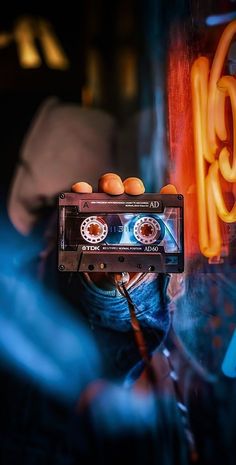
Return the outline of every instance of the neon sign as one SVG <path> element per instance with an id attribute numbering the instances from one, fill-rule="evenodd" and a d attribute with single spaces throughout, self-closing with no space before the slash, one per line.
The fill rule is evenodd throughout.
<path id="1" fill-rule="evenodd" d="M 236 31 L 236 21 L 232 21 L 225 29 L 220 39 L 211 67 L 207 58 L 202 56 L 195 60 L 191 69 L 191 83 L 193 115 L 194 144 L 198 209 L 199 243 L 202 254 L 207 257 L 216 257 L 221 255 L 222 245 L 222 238 L 219 219 L 227 223 L 232 223 L 236 221 L 236 201 L 229 211 L 224 200 L 222 182 L 226 182 L 229 187 L 236 182 L 236 79 L 232 76 L 223 76 L 223 70 L 224 64 L 231 42 Z M 226 109 L 226 101 L 229 100 L 232 113 L 232 130 L 228 129 L 230 121 Z M 228 145 L 232 139 L 232 150 Z"/>

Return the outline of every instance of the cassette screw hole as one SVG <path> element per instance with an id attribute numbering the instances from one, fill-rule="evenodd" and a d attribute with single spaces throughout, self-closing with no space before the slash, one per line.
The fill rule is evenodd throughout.
<path id="1" fill-rule="evenodd" d="M 63 265 L 59 265 L 59 269 L 60 271 L 64 271 L 65 270 L 65 266 Z"/>
<path id="2" fill-rule="evenodd" d="M 119 256 L 118 260 L 121 262 L 124 262 L 124 257 L 123 256 Z"/>
<path id="3" fill-rule="evenodd" d="M 152 265 L 148 267 L 148 271 L 154 271 L 155 270 L 155 266 Z"/>
<path id="4" fill-rule="evenodd" d="M 104 263 L 102 263 L 101 262 L 100 267 L 102 270 L 106 268 L 106 264 Z"/>
<path id="5" fill-rule="evenodd" d="M 94 268 L 94 265 L 90 264 L 88 267 L 88 268 L 91 272 Z"/>

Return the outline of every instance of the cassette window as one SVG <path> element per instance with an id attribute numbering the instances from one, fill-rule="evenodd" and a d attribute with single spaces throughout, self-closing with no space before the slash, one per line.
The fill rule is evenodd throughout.
<path id="1" fill-rule="evenodd" d="M 182 251 L 181 238 L 181 233 L 178 219 L 180 216 L 180 208 L 165 208 L 163 213 L 157 214 L 144 213 L 140 214 L 129 213 L 119 214 L 86 215 L 80 214 L 76 207 L 65 206 L 63 214 L 64 224 L 63 232 L 61 240 L 61 250 L 77 250 L 80 244 L 127 245 L 131 245 L 148 250 L 147 246 L 156 245 L 163 248 L 166 253 L 170 252 L 174 252 L 178 253 Z"/>

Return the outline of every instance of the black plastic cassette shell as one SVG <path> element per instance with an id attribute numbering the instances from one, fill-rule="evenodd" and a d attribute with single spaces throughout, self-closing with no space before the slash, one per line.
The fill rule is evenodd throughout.
<path id="1" fill-rule="evenodd" d="M 78 213 L 88 214 L 99 213 L 147 213 L 162 213 L 164 208 L 179 207 L 181 212 L 180 220 L 182 233 L 182 244 L 183 250 L 178 256 L 178 265 L 173 267 L 165 264 L 164 258 L 162 253 L 146 253 L 118 252 L 100 252 L 96 251 L 92 252 L 81 253 L 81 247 L 76 251 L 61 251 L 59 246 L 58 265 L 59 271 L 92 271 L 99 272 L 103 271 L 116 272 L 120 272 L 124 271 L 131 272 L 156 272 L 179 273 L 184 271 L 184 217 L 183 219 L 184 198 L 182 194 L 163 194 L 149 193 L 137 196 L 131 196 L 124 194 L 112 197 L 103 193 L 84 194 L 70 193 L 61 193 L 59 196 L 59 207 L 68 206 L 75 207 Z M 105 268 L 101 269 L 101 264 L 105 264 Z"/>
<path id="2" fill-rule="evenodd" d="M 136 213 L 147 212 L 159 213 L 163 212 L 163 200 L 162 202 L 163 195 L 165 196 L 165 203 L 164 207 L 183 207 L 183 196 L 180 194 L 154 194 L 149 193 L 136 196 L 131 196 L 124 194 L 112 197 L 102 193 L 87 194 L 63 193 L 59 197 L 59 206 L 65 206 L 69 205 L 77 207 L 79 212 L 88 213 L 96 213 L 115 212 L 119 213 L 128 212 L 138 212 Z"/>

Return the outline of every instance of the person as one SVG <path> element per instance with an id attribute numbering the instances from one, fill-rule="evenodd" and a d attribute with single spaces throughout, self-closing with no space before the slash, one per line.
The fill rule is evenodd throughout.
<path id="1" fill-rule="evenodd" d="M 125 165 L 122 160 L 116 159 L 116 142 L 117 135 L 115 122 L 111 116 L 100 110 L 84 108 L 71 104 L 61 103 L 55 98 L 46 100 L 41 106 L 35 116 L 22 145 L 19 162 L 14 175 L 8 198 L 8 211 L 10 220 L 20 234 L 27 236 L 39 222 L 40 212 L 48 206 L 55 211 L 55 201 L 59 192 L 71 190 L 80 193 L 90 193 L 98 181 L 98 190 L 111 195 L 118 195 L 124 192 L 130 195 L 137 195 L 146 191 L 142 180 L 136 176 L 126 176 L 124 182 L 115 172 L 114 167 L 125 173 Z M 83 318 L 95 338 L 104 359 L 105 376 L 125 377 L 141 358 L 134 342 L 127 302 L 112 286 L 111 281 L 106 273 L 75 273 L 69 276 L 65 273 L 57 273 L 56 215 L 48 227 L 45 248 L 38 259 L 45 283 L 52 288 L 56 289 L 70 302 Z M 156 273 L 147 274 L 137 273 L 132 276 L 127 287 L 138 309 L 138 317 L 143 328 L 150 353 L 159 346 L 167 333 L 170 321 L 169 317 L 167 289 L 170 277 L 162 275 L 162 283 Z M 161 189 L 161 193 L 176 193 L 176 188 L 170 184 Z M 96 179 L 99 172 L 100 178 Z"/>
<path id="2" fill-rule="evenodd" d="M 138 378 L 143 368 L 131 325 L 127 301 L 114 287 L 110 275 L 77 273 L 70 275 L 57 272 L 56 224 L 50 212 L 55 211 L 55 200 L 58 193 L 71 189 L 75 192 L 91 192 L 98 173 L 102 174 L 98 183 L 98 190 L 111 195 L 119 195 L 124 192 L 130 195 L 142 194 L 146 188 L 138 176 L 126 176 L 124 182 L 114 169 L 114 122 L 111 117 L 98 110 L 90 110 L 66 104 L 61 104 L 55 99 L 51 99 L 42 105 L 29 130 L 22 146 L 20 159 L 10 188 L 7 207 L 10 220 L 19 234 L 29 239 L 40 222 L 40 214 L 46 207 L 50 209 L 49 222 L 42 217 L 43 230 L 46 226 L 45 248 L 35 257 L 22 254 L 17 275 L 22 278 L 11 280 L 21 289 L 25 277 L 24 270 L 28 276 L 22 293 L 17 292 L 14 304 L 18 309 L 18 319 L 23 313 L 19 309 L 25 305 L 30 316 L 31 330 L 25 331 L 26 336 L 37 345 L 39 340 L 53 358 L 46 367 L 54 367 L 41 374 L 40 364 L 25 364 L 25 351 L 8 351 L 9 358 L 17 357 L 21 369 L 40 384 L 33 385 L 23 378 L 17 381 L 17 396 L 14 396 L 16 381 L 11 389 L 11 378 L 7 372 L 3 398 L 12 398 L 11 414 L 5 416 L 5 462 L 17 463 L 19 453 L 24 465 L 36 460 L 40 463 L 74 463 L 79 459 L 86 463 L 91 456 L 104 463 L 104 457 L 108 461 L 111 454 L 125 457 L 128 449 L 132 452 L 136 462 L 146 455 L 147 445 L 152 444 L 153 452 L 149 458 L 151 463 L 156 463 L 158 456 L 165 460 L 165 446 L 162 452 L 156 450 L 156 437 L 159 445 L 167 424 L 173 432 L 174 447 L 168 449 L 177 464 L 184 463 L 187 456 L 183 431 L 175 400 L 160 399 L 154 394 L 140 395 L 124 388 L 124 381 L 131 372 L 132 381 Z M 138 314 L 150 355 L 166 337 L 170 323 L 167 290 L 170 276 L 134 273 L 126 286 L 138 310 Z M 85 333 L 83 349 L 77 346 L 78 355 L 70 353 L 72 363 L 68 371 L 69 355 L 63 356 L 60 345 L 60 338 L 65 338 L 57 320 L 46 333 L 40 323 L 40 311 L 48 299 L 50 306 L 54 305 L 45 290 L 43 300 L 39 297 L 42 288 L 32 287 L 28 279 L 37 279 L 36 268 L 40 270 L 40 278 L 44 285 L 59 294 L 72 305 L 73 315 L 79 323 L 77 341 L 82 328 Z M 58 387 L 50 377 L 56 366 L 65 374 L 58 385 L 70 374 L 65 387 L 66 393 L 73 396 L 73 410 L 75 389 L 81 398 L 81 383 L 84 390 L 82 397 L 85 401 L 77 414 L 66 407 L 38 387 L 50 388 L 49 393 L 58 393 Z M 95 347 L 102 361 L 99 370 L 90 353 L 90 347 Z M 13 433 L 17 439 L 17 445 L 11 454 L 8 446 Z M 173 186 L 165 186 L 161 192 L 177 192 Z M 41 228 L 34 238 L 42 245 Z M 98 379 L 105 380 L 105 388 L 100 391 Z M 139 441 L 140 453 L 134 453 Z M 52 324 L 53 316 L 49 311 L 48 317 Z M 24 407 L 28 415 L 22 415 Z M 53 333 L 58 335 L 59 339 L 53 337 Z M 38 324 L 35 315 L 39 317 Z"/>

